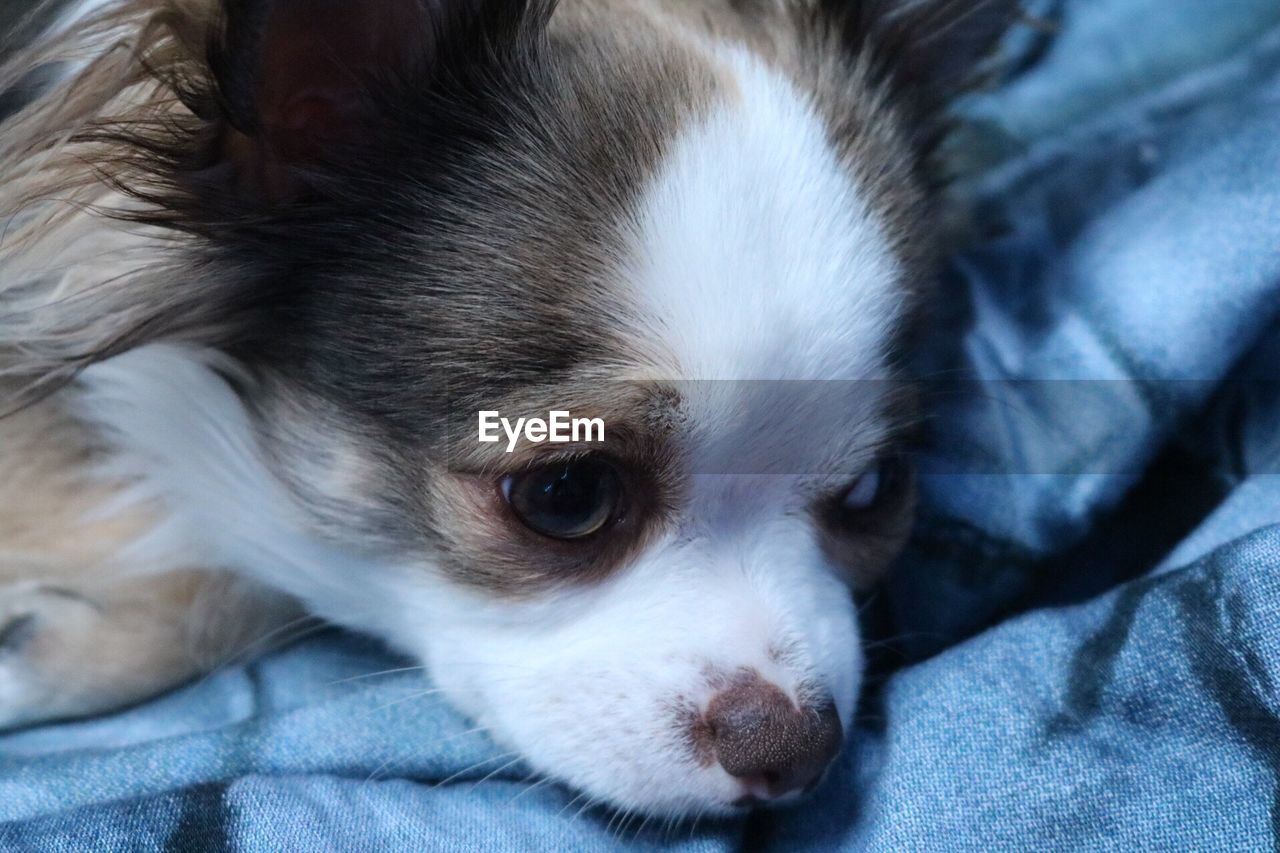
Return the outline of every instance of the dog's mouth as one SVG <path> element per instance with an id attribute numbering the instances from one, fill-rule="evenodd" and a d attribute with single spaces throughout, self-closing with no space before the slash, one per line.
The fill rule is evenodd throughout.
<path id="1" fill-rule="evenodd" d="M 843 705 L 812 677 L 793 682 L 780 670 L 771 675 L 768 668 L 744 666 L 708 677 L 705 670 L 698 689 L 688 685 L 674 701 L 666 691 L 655 691 L 644 700 L 636 684 L 595 691 L 591 707 L 564 701 L 561 692 L 545 702 L 538 690 L 499 702 L 487 701 L 473 710 L 473 718 L 487 724 L 502 746 L 520 752 L 535 771 L 612 810 L 678 819 L 706 813 L 730 817 L 756 809 L 784 807 L 800 802 L 824 782 L 844 746 Z M 550 679 L 539 676 L 537 683 L 544 686 Z"/>

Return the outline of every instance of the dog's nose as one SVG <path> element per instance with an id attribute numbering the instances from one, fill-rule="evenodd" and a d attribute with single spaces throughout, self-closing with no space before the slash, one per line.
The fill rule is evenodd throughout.
<path id="1" fill-rule="evenodd" d="M 811 708 L 798 708 L 779 687 L 754 674 L 736 681 L 713 698 L 707 709 L 706 719 L 718 761 L 729 774 L 742 780 L 748 792 L 743 801 L 775 799 L 793 791 L 805 789 L 819 780 L 827 766 L 838 753 L 843 739 L 842 727 L 833 703 L 827 700 Z"/>

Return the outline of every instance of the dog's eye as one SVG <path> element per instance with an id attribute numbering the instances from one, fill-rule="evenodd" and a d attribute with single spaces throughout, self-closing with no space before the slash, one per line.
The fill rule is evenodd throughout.
<path id="1" fill-rule="evenodd" d="M 872 511 L 882 504 L 895 490 L 902 478 L 901 462 L 892 458 L 878 460 L 851 484 L 841 498 L 841 509 L 850 513 L 864 513 Z"/>
<path id="2" fill-rule="evenodd" d="M 845 493 L 842 499 L 842 505 L 846 510 L 859 511 L 870 509 L 875 505 L 880 494 L 882 477 L 881 470 L 881 464 L 878 463 L 868 471 L 858 477 Z"/>
<path id="3" fill-rule="evenodd" d="M 602 460 L 590 458 L 548 465 L 505 477 L 501 483 L 502 492 L 515 514 L 526 526 L 539 533 L 556 539 L 581 539 L 599 531 L 614 518 L 620 503 L 622 491 L 620 475 L 612 465 Z"/>

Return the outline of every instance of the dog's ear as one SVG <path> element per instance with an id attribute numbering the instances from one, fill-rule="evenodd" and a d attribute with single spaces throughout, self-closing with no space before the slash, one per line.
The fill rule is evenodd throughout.
<path id="1" fill-rule="evenodd" d="M 974 87 L 1000 66 L 995 52 L 999 40 L 1021 16 L 1020 0 L 814 0 L 819 16 L 819 33 L 836 36 L 853 69 L 860 69 L 873 85 L 881 87 L 901 118 L 915 155 L 931 181 L 945 177 L 935 161 L 937 149 L 953 127 L 950 106 L 957 96 Z"/>
<path id="2" fill-rule="evenodd" d="M 999 39 L 1020 16 L 1020 0 L 883 0 L 873 38 L 883 60 L 888 63 L 898 85 L 910 88 L 933 100 L 945 100 L 968 85 Z"/>
<path id="3" fill-rule="evenodd" d="M 871 59 L 877 72 L 883 75 L 899 97 L 909 99 L 926 111 L 937 109 L 970 84 L 999 39 L 1020 16 L 1020 0 L 818 0 L 829 20 L 836 22 L 850 51 Z"/>
<path id="4" fill-rule="evenodd" d="M 224 0 L 225 24 L 220 38 L 209 50 L 209 64 L 220 98 L 225 130 L 220 141 L 220 156 L 232 165 L 238 185 L 276 200 L 293 196 L 305 187 L 308 170 L 376 139 L 390 117 L 388 92 L 428 87 L 432 78 L 450 73 L 445 65 L 467 60 L 466 53 L 490 54 L 495 41 L 514 33 L 530 10 L 531 0 Z"/>

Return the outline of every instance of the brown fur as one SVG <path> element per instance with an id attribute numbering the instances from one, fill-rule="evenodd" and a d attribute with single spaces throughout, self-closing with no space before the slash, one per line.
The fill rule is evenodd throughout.
<path id="1" fill-rule="evenodd" d="M 86 574 L 83 570 L 63 586 L 44 580 L 0 584 L 0 710 L 4 726 L 111 710 L 186 681 L 251 650 L 261 651 L 287 639 L 285 628 L 296 623 L 299 611 L 289 599 L 223 572 L 185 571 L 125 580 Z M 5 695 L 16 686 L 21 696 Z"/>
<path id="2" fill-rule="evenodd" d="M 104 449 L 94 435 L 62 409 L 56 398 L 28 407 L 0 421 L 0 725 L 111 709 L 181 682 L 210 669 L 264 639 L 299 615 L 295 605 L 280 595 L 222 572 L 173 571 L 171 566 L 120 565 L 118 554 L 153 523 L 159 508 L 134 506 L 108 511 L 123 484 L 94 475 Z M 5 686 L 22 684 L 22 705 L 6 707 Z"/>

